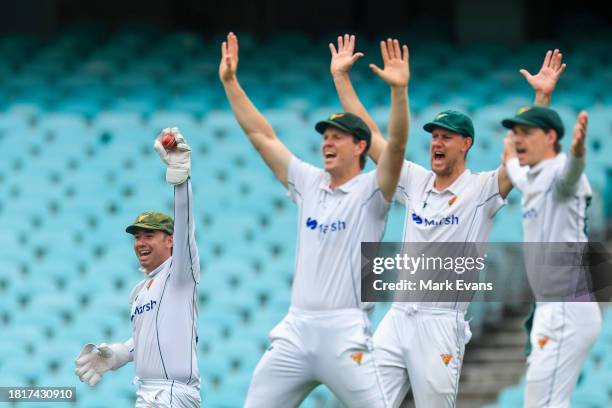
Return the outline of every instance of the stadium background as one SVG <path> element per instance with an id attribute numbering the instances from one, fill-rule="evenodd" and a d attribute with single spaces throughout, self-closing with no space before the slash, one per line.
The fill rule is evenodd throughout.
<path id="1" fill-rule="evenodd" d="M 220 43 L 228 29 L 238 32 L 241 47 L 239 79 L 253 101 L 274 126 L 283 141 L 302 159 L 320 165 L 319 138 L 313 129 L 314 122 L 340 109 L 329 74 L 329 42 L 344 31 L 357 34 L 357 48 L 367 54 L 352 73 L 359 95 L 383 129 L 389 114 L 388 89 L 368 71 L 366 62 L 380 61 L 377 41 L 391 34 L 408 43 L 411 51 L 411 130 L 407 158 L 427 166 L 429 140 L 421 125 L 447 106 L 465 111 L 474 119 L 477 136 L 468 160 L 471 170 L 487 170 L 498 166 L 504 133 L 499 121 L 534 99 L 518 68 L 537 73 L 546 49 L 560 48 L 568 65 L 552 101 L 570 129 L 580 108 L 589 110 L 587 173 L 595 191 L 588 223 L 593 240 L 609 240 L 612 211 L 612 36 L 611 15 L 596 3 L 487 1 L 396 2 L 388 0 L 320 2 L 114 1 L 87 4 L 75 0 L 0 2 L 0 328 L 0 385 L 76 385 L 80 407 L 125 407 L 134 403 L 133 365 L 108 374 L 94 390 L 81 383 L 73 373 L 73 360 L 85 342 L 122 341 L 130 336 L 128 297 L 130 289 L 141 278 L 125 227 L 142 210 L 172 211 L 172 190 L 163 181 L 163 167 L 150 145 L 162 127 L 179 126 L 193 147 L 193 174 L 198 240 L 203 266 L 199 296 L 199 359 L 203 382 L 203 407 L 241 407 L 253 369 L 267 344 L 267 334 L 288 309 L 295 243 L 295 208 L 241 131 L 233 117 L 217 77 Z M 468 312 L 475 336 L 468 352 L 460 389 L 460 406 L 520 407 L 523 363 L 520 351 L 524 337 L 518 326 L 526 305 L 512 304 L 512 291 L 526 290 L 524 278 L 509 275 L 507 302 L 473 304 Z M 574 406 L 603 407 L 612 405 L 612 313 L 606 312 L 603 332 L 587 361 L 575 397 Z M 520 197 L 514 192 L 497 218 L 491 240 L 501 242 L 521 241 Z M 304 402 L 303 407 L 335 407 L 339 405 L 322 385 Z M 403 209 L 393 206 L 384 239 L 401 240 Z M 379 305 L 371 318 L 376 326 L 387 305 Z M 477 361 L 468 367 L 471 354 Z"/>

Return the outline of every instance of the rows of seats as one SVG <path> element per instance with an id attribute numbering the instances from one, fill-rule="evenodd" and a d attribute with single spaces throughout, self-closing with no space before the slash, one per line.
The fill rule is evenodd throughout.
<path id="1" fill-rule="evenodd" d="M 108 36 L 91 27 L 79 27 L 44 41 L 26 36 L 0 37 L 0 194 L 0 244 L 3 249 L 0 282 L 0 384 L 77 385 L 79 407 L 128 406 L 134 399 L 133 366 L 108 374 L 95 390 L 78 383 L 72 371 L 74 358 L 85 342 L 119 341 L 129 337 L 128 293 L 140 277 L 130 238 L 123 230 L 138 213 L 147 210 L 172 211 L 172 190 L 165 184 L 163 168 L 152 148 L 153 139 L 163 127 L 179 126 L 193 147 L 193 177 L 199 247 L 202 254 L 202 278 L 198 296 L 200 337 L 198 346 L 203 383 L 202 394 L 208 407 L 241 407 L 254 367 L 268 344 L 267 334 L 288 309 L 293 269 L 297 212 L 282 188 L 247 141 L 229 109 L 217 77 L 219 36 L 207 39 L 192 33 L 163 34 L 151 28 L 131 28 Z M 490 43 L 462 49 L 438 40 L 411 44 L 411 127 L 407 158 L 424 166 L 429 166 L 429 138 L 421 126 L 447 107 L 466 111 L 475 119 L 476 143 L 467 160 L 474 172 L 497 168 L 505 132 L 498 122 L 532 99 L 517 68 L 536 70 L 546 49 L 557 44 L 539 43 L 513 50 Z M 340 109 L 329 75 L 326 42 L 295 34 L 275 35 L 265 41 L 241 33 L 241 82 L 292 152 L 304 160 L 321 165 L 320 138 L 312 128 L 315 122 Z M 568 39 L 566 58 L 571 61 L 553 101 L 570 129 L 580 108 L 591 112 L 587 172 L 595 191 L 589 219 L 596 228 L 612 214 L 611 152 L 612 109 L 608 90 L 612 84 L 608 49 L 594 41 L 585 47 Z M 358 92 L 384 131 L 389 115 L 389 91 L 362 63 L 353 74 Z M 496 221 L 491 238 L 495 242 L 521 242 L 520 196 L 514 191 Z M 502 303 L 473 303 L 469 312 L 476 336 L 485 321 L 499 319 Z M 384 240 L 401 241 L 405 209 L 392 206 Z M 318 387 L 303 405 L 311 407 L 331 406 L 334 400 L 328 388 Z M 380 60 L 376 41 L 360 39 L 358 45 L 372 62 Z M 595 373 L 608 366 L 603 342 L 591 368 Z M 374 328 L 389 306 L 380 303 L 371 316 Z M 513 60 L 502 58 L 512 50 Z M 443 68 L 452 61 L 452 71 Z M 569 136 L 562 141 L 567 150 Z"/>

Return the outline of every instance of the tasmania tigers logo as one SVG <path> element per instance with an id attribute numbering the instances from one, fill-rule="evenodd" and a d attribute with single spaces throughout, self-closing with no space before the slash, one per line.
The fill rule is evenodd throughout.
<path id="1" fill-rule="evenodd" d="M 443 362 L 447 367 L 448 365 L 452 359 L 452 355 L 450 354 L 441 354 L 441 358 Z"/>
<path id="2" fill-rule="evenodd" d="M 357 363 L 359 365 L 361 365 L 362 360 L 364 352 L 358 352 L 350 355 L 351 359 Z"/>
<path id="3" fill-rule="evenodd" d="M 544 336 L 538 339 L 538 345 L 539 345 L 542 350 L 547 343 L 548 343 L 550 337 Z"/>

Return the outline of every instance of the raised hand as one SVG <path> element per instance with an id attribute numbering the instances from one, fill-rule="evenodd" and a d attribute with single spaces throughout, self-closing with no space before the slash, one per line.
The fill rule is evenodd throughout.
<path id="1" fill-rule="evenodd" d="M 585 154 L 585 142 L 587 129 L 588 119 L 588 115 L 586 111 L 581 111 L 578 116 L 577 121 L 574 127 L 573 131 L 572 142 L 570 150 L 573 156 L 577 158 L 582 158 Z"/>
<path id="2" fill-rule="evenodd" d="M 362 52 L 354 53 L 355 45 L 355 36 L 353 35 L 346 34 L 343 36 L 338 36 L 337 40 L 338 46 L 337 51 L 333 43 L 329 43 L 329 47 L 332 56 L 330 66 L 330 71 L 333 76 L 347 74 L 350 70 L 355 62 L 364 55 Z"/>
<path id="3" fill-rule="evenodd" d="M 184 137 L 178 128 L 165 128 L 158 137 L 154 140 L 154 149 L 159 153 L 160 157 L 167 167 L 166 174 L 166 181 L 171 184 L 178 185 L 184 183 L 191 174 L 191 148 L 186 142 Z M 163 146 L 162 139 L 170 134 L 176 140 L 176 147 L 172 149 L 168 149 Z"/>
<path id="4" fill-rule="evenodd" d="M 563 56 L 557 48 L 553 51 L 548 50 L 545 56 L 544 61 L 540 70 L 536 75 L 531 75 L 526 69 L 521 69 L 520 72 L 525 78 L 537 94 L 551 95 L 552 94 L 561 75 L 564 71 L 567 65 L 561 61 Z"/>
<path id="5" fill-rule="evenodd" d="M 393 87 L 407 87 L 410 76 L 409 67 L 409 54 L 407 45 L 403 45 L 401 50 L 398 39 L 391 40 L 390 38 L 386 42 L 381 40 L 380 47 L 384 66 L 382 70 L 374 64 L 369 65 L 372 70 L 389 85 Z"/>
<path id="6" fill-rule="evenodd" d="M 227 36 L 227 41 L 222 42 L 221 51 L 221 59 L 219 67 L 219 77 L 222 82 L 226 82 L 236 78 L 238 63 L 238 41 L 237 36 L 231 32 Z"/>
<path id="7" fill-rule="evenodd" d="M 516 147 L 514 141 L 514 135 L 512 130 L 509 130 L 506 135 L 503 141 L 504 145 L 504 149 L 502 153 L 501 158 L 502 163 L 506 163 L 510 160 L 516 157 Z"/>

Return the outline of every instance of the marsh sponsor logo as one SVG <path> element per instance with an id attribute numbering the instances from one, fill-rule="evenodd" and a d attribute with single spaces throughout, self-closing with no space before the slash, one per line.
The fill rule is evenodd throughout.
<path id="1" fill-rule="evenodd" d="M 345 221 L 339 220 L 329 224 L 324 224 L 320 223 L 315 219 L 308 217 L 306 221 L 306 227 L 312 230 L 316 230 L 318 229 L 321 233 L 325 234 L 329 232 L 334 232 L 346 230 L 347 226 Z"/>
<path id="2" fill-rule="evenodd" d="M 133 321 L 136 316 L 153 310 L 157 302 L 153 300 L 150 301 L 140 306 L 136 306 L 134 311 L 132 315 L 131 316 L 131 321 Z"/>
<path id="3" fill-rule="evenodd" d="M 536 219 L 538 215 L 537 210 L 536 210 L 532 208 L 527 210 L 523 213 L 523 219 Z"/>
<path id="4" fill-rule="evenodd" d="M 449 216 L 439 219 L 429 219 L 422 217 L 417 214 L 413 212 L 412 215 L 412 221 L 418 225 L 429 226 L 455 225 L 459 225 L 459 218 L 454 215 Z M 451 205 L 453 204 L 448 204 Z"/>

